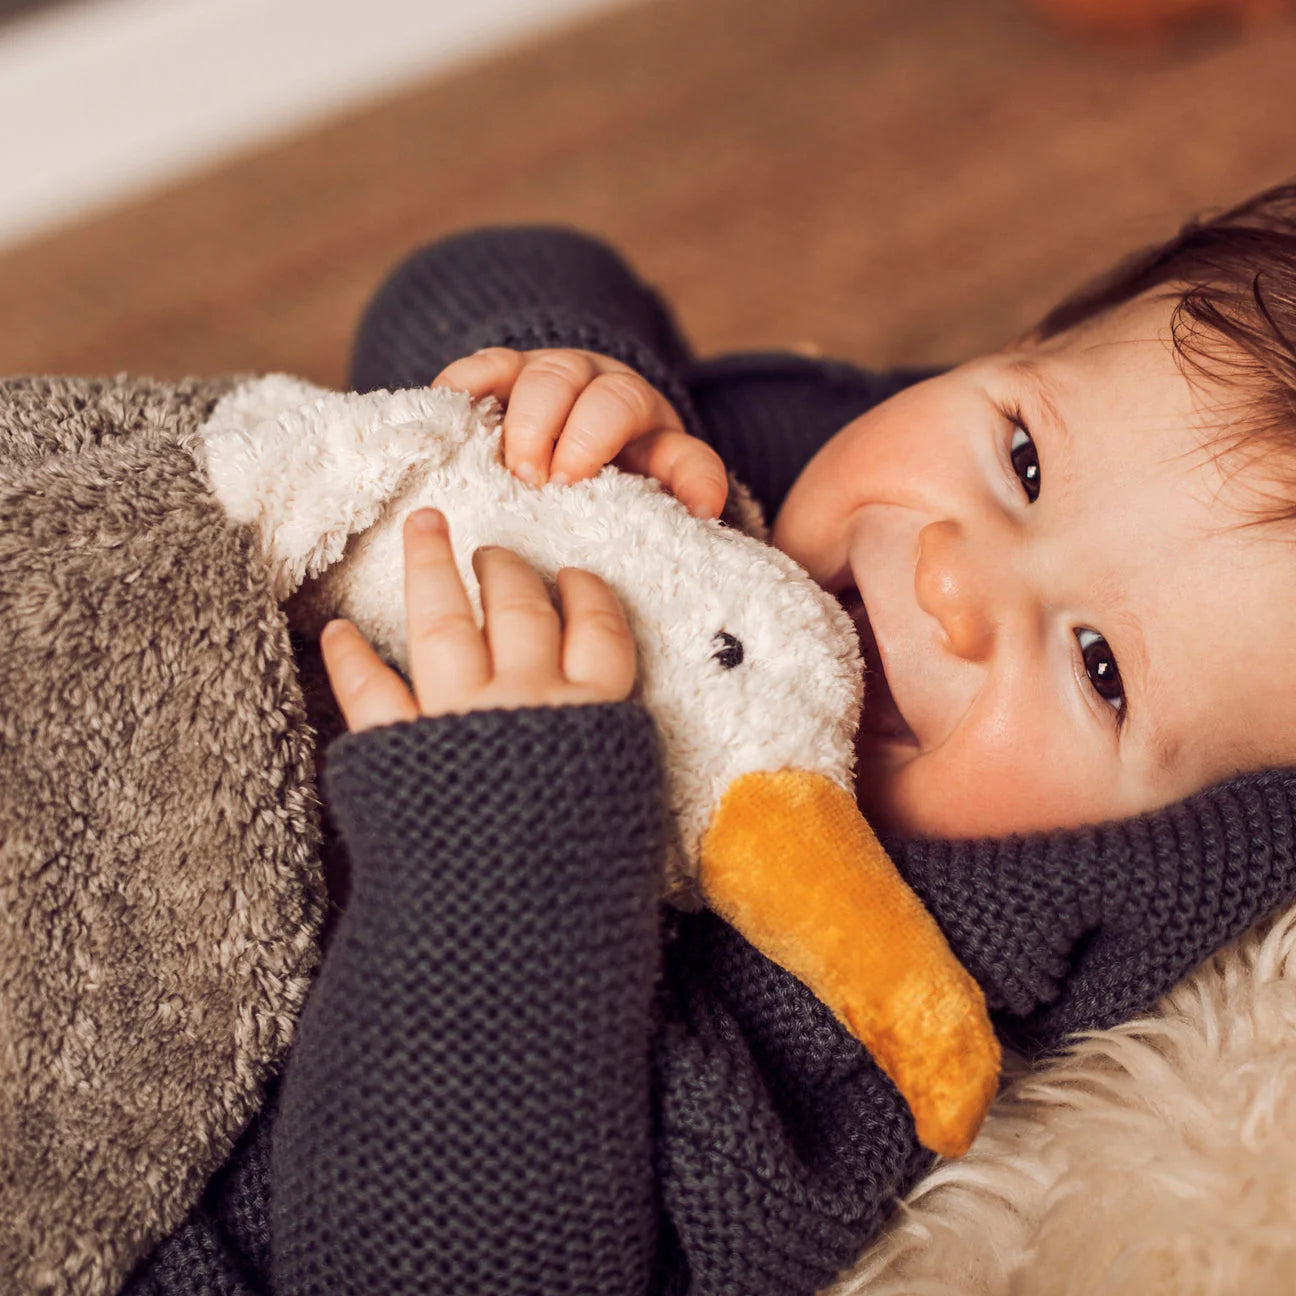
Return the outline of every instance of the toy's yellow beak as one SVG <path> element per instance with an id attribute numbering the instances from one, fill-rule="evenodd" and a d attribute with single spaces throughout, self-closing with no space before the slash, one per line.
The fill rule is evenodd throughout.
<path id="1" fill-rule="evenodd" d="M 848 792 L 822 774 L 788 769 L 747 773 L 733 780 L 722 797 L 701 842 L 700 881 L 708 904 L 766 956 L 802 980 L 869 1051 L 909 1103 L 921 1143 L 946 1157 L 960 1156 L 969 1147 L 995 1094 L 1001 1056 L 980 988 L 954 956 L 936 922 L 896 870 Z"/>

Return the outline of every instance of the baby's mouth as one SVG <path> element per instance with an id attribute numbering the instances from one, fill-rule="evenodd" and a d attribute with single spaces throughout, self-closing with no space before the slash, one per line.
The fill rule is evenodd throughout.
<path id="1" fill-rule="evenodd" d="M 858 733 L 871 735 L 894 743 L 918 747 L 918 742 L 895 702 L 885 675 L 882 659 L 864 604 L 857 588 L 852 585 L 840 591 L 837 596 L 843 607 L 851 616 L 857 631 L 865 664 L 864 708 L 859 721 Z"/>

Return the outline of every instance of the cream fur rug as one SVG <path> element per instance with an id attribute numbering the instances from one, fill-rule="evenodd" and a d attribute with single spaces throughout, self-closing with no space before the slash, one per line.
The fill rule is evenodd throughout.
<path id="1" fill-rule="evenodd" d="M 1296 1291 L 1296 908 L 1252 929 L 1164 998 L 1155 1012 L 1116 1029 L 1081 1036 L 1068 1054 L 1031 1070 L 1019 1062 L 968 1156 L 942 1164 L 914 1189 L 891 1226 L 851 1274 L 831 1288 L 832 1296 L 1229 1296 L 1285 1296 Z"/>

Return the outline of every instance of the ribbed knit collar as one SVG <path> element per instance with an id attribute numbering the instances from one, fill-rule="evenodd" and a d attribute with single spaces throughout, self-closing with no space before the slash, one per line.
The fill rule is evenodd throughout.
<path id="1" fill-rule="evenodd" d="M 1055 1050 L 1069 1031 L 1107 1028 L 1149 1007 L 1205 958 L 1296 895 L 1296 771 L 1273 769 L 1237 776 L 1156 811 L 1122 821 L 1046 833 L 968 840 L 881 837 L 899 870 L 935 915 L 954 951 L 981 984 L 1002 1036 L 1031 1057 Z"/>

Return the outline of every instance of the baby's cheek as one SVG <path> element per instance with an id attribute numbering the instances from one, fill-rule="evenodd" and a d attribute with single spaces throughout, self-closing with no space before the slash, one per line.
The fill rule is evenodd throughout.
<path id="1" fill-rule="evenodd" d="M 948 743 L 934 751 L 920 755 L 892 774 L 889 787 L 881 789 L 882 813 L 903 832 L 948 837 L 1004 836 L 1008 834 L 1050 830 L 1106 820 L 1114 815 L 1108 788 L 1080 761 L 1062 751 L 1045 751 L 1037 744 L 993 746 L 969 751 Z"/>

